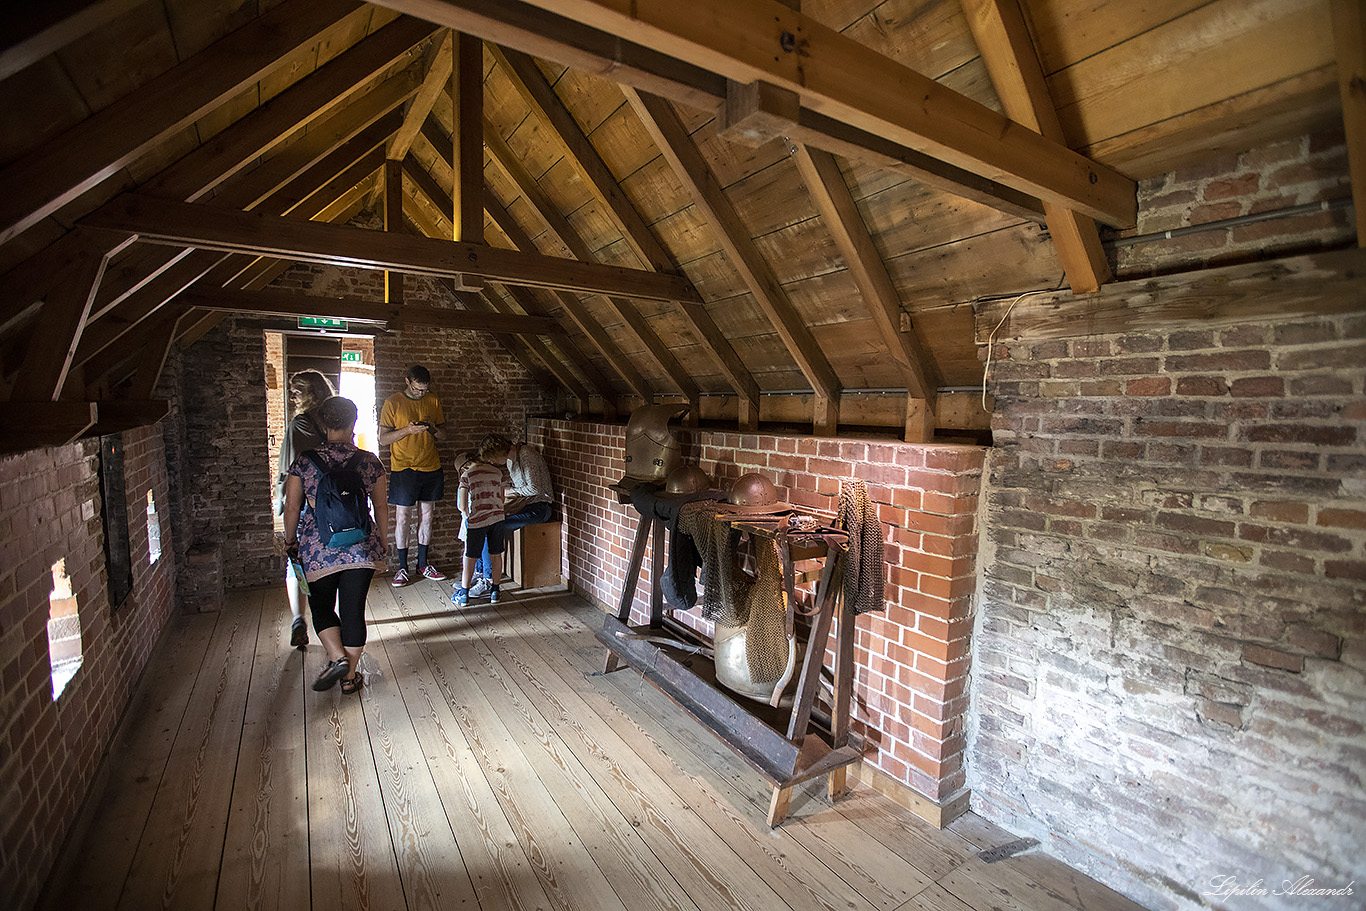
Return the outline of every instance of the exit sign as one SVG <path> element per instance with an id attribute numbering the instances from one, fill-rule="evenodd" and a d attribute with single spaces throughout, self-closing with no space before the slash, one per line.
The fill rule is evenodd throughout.
<path id="1" fill-rule="evenodd" d="M 344 331 L 348 329 L 348 321 L 334 318 L 304 317 L 299 317 L 299 324 L 300 328 L 317 328 L 336 329 Z"/>
<path id="2" fill-rule="evenodd" d="M 341 360 L 344 363 L 363 363 L 362 351 L 342 351 Z"/>

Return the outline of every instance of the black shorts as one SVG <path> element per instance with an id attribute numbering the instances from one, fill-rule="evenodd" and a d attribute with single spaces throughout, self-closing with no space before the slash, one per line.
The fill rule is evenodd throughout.
<path id="1" fill-rule="evenodd" d="M 467 537 L 465 555 L 470 558 L 478 558 L 484 551 L 487 542 L 489 555 L 501 555 L 505 548 L 505 526 L 503 521 L 498 521 L 490 525 L 467 529 Z"/>
<path id="2" fill-rule="evenodd" d="M 441 468 L 434 471 L 422 471 L 408 469 L 391 473 L 389 480 L 387 501 L 391 505 L 408 507 L 420 502 L 435 502 L 440 500 L 444 494 L 444 472 Z"/>

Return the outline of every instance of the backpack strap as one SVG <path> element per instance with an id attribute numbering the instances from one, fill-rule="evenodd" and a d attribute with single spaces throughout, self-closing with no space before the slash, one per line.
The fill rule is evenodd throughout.
<path id="1" fill-rule="evenodd" d="M 322 460 L 316 449 L 311 449 L 301 454 L 310 460 L 320 472 L 324 474 L 331 470 L 331 467 Z"/>

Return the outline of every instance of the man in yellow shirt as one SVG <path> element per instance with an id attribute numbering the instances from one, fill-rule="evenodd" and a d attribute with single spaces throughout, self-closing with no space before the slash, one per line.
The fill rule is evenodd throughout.
<path id="1" fill-rule="evenodd" d="M 389 397 L 382 406 L 379 423 L 379 443 L 390 446 L 391 474 L 388 487 L 388 502 L 395 507 L 395 545 L 400 565 L 390 583 L 398 588 L 410 582 L 407 557 L 410 519 L 413 506 L 419 505 L 417 573 L 426 578 L 439 581 L 446 579 L 445 575 L 428 562 L 428 549 L 432 535 L 435 504 L 444 494 L 444 478 L 434 438 L 445 420 L 440 401 L 429 392 L 431 378 L 428 369 L 414 364 L 406 373 L 404 390 Z"/>

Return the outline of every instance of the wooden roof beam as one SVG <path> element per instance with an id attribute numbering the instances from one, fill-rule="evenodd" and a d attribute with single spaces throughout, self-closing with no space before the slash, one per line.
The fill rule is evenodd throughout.
<path id="1" fill-rule="evenodd" d="M 432 239 L 395 236 L 372 230 L 284 218 L 236 210 L 164 200 L 128 192 L 82 222 L 86 226 L 135 234 L 145 242 L 238 252 L 371 269 L 386 269 L 446 277 L 468 273 L 519 284 L 601 293 L 615 293 L 649 299 L 672 300 L 687 290 L 677 277 L 610 266 L 584 263 L 466 243 L 455 243 Z"/>
<path id="2" fill-rule="evenodd" d="M 1366 247 L 1366 10 L 1360 0 L 1332 0 L 1333 31 L 1350 173 L 1359 247 Z"/>
<path id="3" fill-rule="evenodd" d="M 1006 115 L 1061 145 L 1066 140 L 1019 0 L 961 0 L 965 15 Z M 1051 200 L 1044 200 L 1047 227 L 1071 289 L 1077 293 L 1092 293 L 1111 278 L 1112 273 L 1093 218 Z"/>
<path id="4" fill-rule="evenodd" d="M 816 392 L 816 414 L 813 421 L 817 433 L 834 435 L 836 428 L 840 381 L 815 339 L 754 243 L 750 234 L 707 165 L 700 151 L 677 115 L 664 99 L 627 88 L 626 96 L 665 158 L 691 195 L 695 204 L 712 228 L 721 248 L 746 285 L 794 360 Z"/>
<path id="5" fill-rule="evenodd" d="M 172 303 L 181 309 L 197 308 L 266 316 L 317 316 L 386 324 L 398 321 L 405 325 L 427 326 L 453 330 L 542 335 L 552 335 L 561 331 L 558 322 L 550 318 L 473 312 L 466 310 L 410 306 L 343 298 L 323 298 L 282 291 L 259 290 L 209 289 L 188 289 Z"/>
<path id="6" fill-rule="evenodd" d="M 139 5 L 146 0 L 46 0 L 40 3 L 12 4 L 5 14 L 5 29 L 0 42 L 0 81 L 50 55 Z"/>
<path id="7" fill-rule="evenodd" d="M 569 159 L 585 177 L 603 201 L 627 244 L 647 268 L 666 273 L 681 274 L 681 269 L 637 211 L 587 136 L 532 59 L 523 54 L 494 46 L 491 53 L 530 106 L 543 116 L 568 153 Z M 684 318 L 716 361 L 739 398 L 739 423 L 744 430 L 757 427 L 759 408 L 759 388 L 751 372 L 701 302 L 679 301 L 678 305 Z M 701 410 L 695 406 L 688 419 L 696 420 Z"/>
<path id="8" fill-rule="evenodd" d="M 556 297 L 574 322 L 589 339 L 611 366 L 646 403 L 653 402 L 655 393 L 648 381 L 644 378 L 597 321 L 579 297 L 571 292 L 557 291 Z M 520 250 L 535 249 L 532 240 L 503 206 L 494 197 L 490 189 L 486 188 L 485 209 L 513 247 Z"/>
<path id="9" fill-rule="evenodd" d="M 195 250 L 188 256 L 141 287 L 116 309 L 111 309 L 89 326 L 76 355 L 76 365 L 83 364 L 135 328 L 181 291 L 203 278 L 207 284 L 218 287 L 249 278 L 248 271 L 256 261 L 251 257 L 235 257 L 214 251 Z M 270 197 L 261 206 L 267 211 L 277 211 L 281 207 L 293 205 L 296 216 L 315 217 L 325 203 L 343 197 L 347 191 L 375 172 L 382 162 L 381 139 L 372 133 L 373 127 L 352 138 Z M 398 121 L 393 121 L 386 129 L 391 130 Z M 316 140 L 305 138 L 300 145 Z M 295 205 L 294 198 L 304 198 Z M 384 127 L 385 120 L 375 126 Z"/>
<path id="10" fill-rule="evenodd" d="M 426 74 L 405 115 L 404 121 L 389 143 L 386 155 L 389 160 L 402 161 L 406 155 L 440 94 L 445 91 L 449 83 L 452 67 L 452 51 L 453 33 L 447 30 L 444 39 L 433 45 L 428 56 Z"/>
<path id="11" fill-rule="evenodd" d="M 558 211 L 536 181 L 498 134 L 496 129 L 486 119 L 483 130 L 484 142 L 494 161 L 508 176 L 553 236 L 581 261 L 594 262 L 597 258 L 579 234 Z M 608 303 L 656 366 L 689 401 L 694 417 L 700 410 L 700 389 L 630 300 L 607 294 Z"/>
<path id="12" fill-rule="evenodd" d="M 336 113 L 337 106 L 363 84 L 393 64 L 435 29 L 430 24 L 403 16 L 363 40 L 236 123 L 147 182 L 141 190 L 150 194 L 193 201 L 236 175 L 245 166 L 267 154 L 297 130 L 313 126 L 299 145 L 319 149 L 319 139 L 344 122 L 356 126 L 360 107 L 385 107 L 383 101 L 392 92 L 400 103 L 410 92 L 411 73 L 397 75 L 348 105 L 349 112 Z M 52 277 L 61 273 L 60 263 L 76 254 L 77 234 L 71 232 L 11 270 L 0 281 L 0 302 L 32 301 L 41 297 Z M 131 262 L 113 264 L 93 311 L 98 316 L 136 287 L 184 256 L 185 252 L 146 251 Z M 263 165 L 250 173 L 262 196 L 312 163 L 293 147 L 270 157 Z M 278 183 L 261 179 L 273 173 Z"/>
<path id="13" fill-rule="evenodd" d="M 607 413 L 614 415 L 617 409 L 616 393 L 610 383 L 570 341 L 567 336 L 561 334 L 555 339 L 566 357 L 594 387 L 603 399 Z M 436 208 L 443 212 L 451 212 L 452 201 L 441 186 L 410 155 L 404 162 L 405 171 L 416 189 L 423 193 Z M 472 290 L 452 287 L 457 297 L 469 307 L 484 304 L 502 310 L 493 296 L 485 297 Z M 515 296 L 528 314 L 544 316 L 544 311 L 529 292 L 509 286 L 507 290 Z M 540 355 L 555 371 L 557 376 L 561 376 L 560 369 L 556 369 L 557 360 L 547 350 Z M 577 385 L 565 382 L 566 387 L 575 390 Z M 537 347 L 534 341 L 528 341 L 533 348 Z M 581 400 L 587 405 L 586 394 Z"/>
<path id="14" fill-rule="evenodd" d="M 518 360 L 538 384 L 548 390 L 558 390 L 561 385 L 573 391 L 581 387 L 565 383 L 560 371 L 569 374 L 562 365 L 553 363 L 548 359 L 542 358 L 550 369 L 541 366 L 537 359 L 540 355 L 518 335 L 511 333 L 494 333 L 494 337 Z M 429 237 L 442 237 L 447 236 L 439 224 L 424 207 L 415 205 L 404 209 L 409 217 L 405 219 L 404 227 L 412 233 Z M 472 293 L 460 299 L 467 311 L 478 314 L 498 313 L 478 293 Z M 459 291 L 454 281 L 442 282 L 453 295 Z M 392 328 L 402 329 L 404 324 L 401 315 L 391 324 Z M 404 172 L 408 173 L 408 163 L 413 160 L 410 152 L 404 163 Z"/>
<path id="15" fill-rule="evenodd" d="M 797 145 L 792 154 L 814 202 L 843 257 L 891 357 L 901 366 L 910 398 L 921 402 L 919 406 L 908 406 L 905 437 L 908 442 L 925 442 L 932 439 L 935 425 L 935 403 L 939 381 L 935 367 L 914 327 L 908 332 L 902 332 L 900 299 L 880 254 L 834 157 L 822 150 Z"/>
<path id="16" fill-rule="evenodd" d="M 273 9 L 48 142 L 41 145 L 0 171 L 0 243 L 6 242 L 118 172 L 148 150 L 232 98 L 279 66 L 294 50 L 315 43 L 359 7 L 351 0 L 287 0 Z"/>
<path id="17" fill-rule="evenodd" d="M 775 0 L 694 0 L 682 6 L 670 0 L 642 0 L 628 4 L 607 0 L 378 0 L 379 4 L 477 34 L 481 37 L 706 109 L 725 99 L 727 80 L 743 84 L 766 82 L 797 93 L 816 130 L 831 122 L 851 127 L 863 135 L 879 137 L 1026 194 L 1068 207 L 1119 228 L 1135 224 L 1137 208 L 1134 182 L 837 32 Z M 807 142 L 823 148 L 817 136 Z"/>
<path id="18" fill-rule="evenodd" d="M 797 93 L 762 82 L 744 84 L 729 82 L 720 115 L 724 138 L 754 147 L 774 139 L 805 145 L 882 168 L 930 186 L 1029 221 L 1044 221 L 1044 205 L 1031 195 L 938 160 L 930 156 L 804 108 Z"/>

